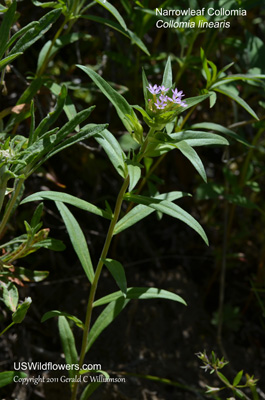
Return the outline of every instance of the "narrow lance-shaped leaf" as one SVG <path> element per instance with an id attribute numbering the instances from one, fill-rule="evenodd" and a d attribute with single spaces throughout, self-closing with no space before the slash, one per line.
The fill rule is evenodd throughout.
<path id="1" fill-rule="evenodd" d="M 142 300 L 157 299 L 165 299 L 174 301 L 179 302 L 186 305 L 186 302 L 178 295 L 172 292 L 163 289 L 143 287 L 132 287 L 127 289 L 126 299 L 138 299 Z M 93 307 L 100 306 L 124 298 L 122 291 L 118 291 L 97 300 L 93 303 Z"/>
<path id="2" fill-rule="evenodd" d="M 84 126 L 81 130 L 74 135 L 67 138 L 67 139 L 59 141 L 57 135 L 56 136 L 56 142 L 57 146 L 52 146 L 53 143 L 49 143 L 49 149 L 50 151 L 40 160 L 38 164 L 34 166 L 32 170 L 30 170 L 30 173 L 34 172 L 37 169 L 45 162 L 50 158 L 59 152 L 71 146 L 76 143 L 78 143 L 82 140 L 88 139 L 89 138 L 99 133 L 106 128 L 107 125 L 98 125 L 94 127 L 90 126 L 92 125 L 90 124 Z M 47 149 L 44 141 L 44 149 L 47 153 Z"/>
<path id="3" fill-rule="evenodd" d="M 5 47 L 9 37 L 11 26 L 13 25 L 16 8 L 16 2 L 14 1 L 10 6 L 7 11 L 3 18 L 2 22 L 0 26 L 0 60 L 4 54 L 6 50 L 6 48 Z"/>
<path id="4" fill-rule="evenodd" d="M 262 79 L 265 79 L 265 74 L 232 74 L 221 78 L 211 85 L 211 89 L 214 89 L 219 86 L 229 83 L 239 80 L 248 81 L 254 81 L 261 82 Z"/>
<path id="5" fill-rule="evenodd" d="M 14 371 L 6 371 L 0 373 L 0 388 L 13 383 L 13 382 L 19 378 L 27 378 L 27 374 L 22 372 Z"/>
<path id="6" fill-rule="evenodd" d="M 253 147 L 252 146 L 248 141 L 243 138 L 238 134 L 230 129 L 227 128 L 219 124 L 207 122 L 201 122 L 203 123 L 198 123 L 191 126 L 191 129 L 207 129 L 222 133 L 223 134 L 236 140 L 237 141 L 242 143 L 249 147 Z"/>
<path id="7" fill-rule="evenodd" d="M 72 121 L 75 117 L 77 114 L 77 112 L 72 100 L 69 94 L 67 94 L 63 108 L 66 115 L 69 121 Z M 56 83 L 52 81 L 47 81 L 49 82 L 44 82 L 44 86 L 49 88 L 51 92 L 57 96 L 60 94 L 61 90 L 61 86 Z M 76 132 L 77 130 L 77 133 L 80 129 L 79 125 L 77 124 L 74 128 Z"/>
<path id="8" fill-rule="evenodd" d="M 35 142 L 37 138 L 42 136 L 45 132 L 47 132 L 49 127 L 55 122 L 61 113 L 62 110 L 64 106 L 67 94 L 67 90 L 65 86 L 62 86 L 61 91 L 58 97 L 56 106 L 55 107 L 53 111 L 51 112 L 43 119 L 35 130 L 33 136 L 33 142 Z"/>
<path id="9" fill-rule="evenodd" d="M 181 141 L 185 140 L 185 142 L 189 144 L 192 147 L 204 146 L 219 145 L 229 145 L 229 143 L 226 139 L 219 135 L 207 132 L 201 131 L 187 130 L 186 130 L 178 132 L 168 135 L 174 140 L 172 143 L 176 144 Z"/>
<path id="10" fill-rule="evenodd" d="M 233 100 L 235 101 L 242 107 L 251 115 L 256 119 L 259 120 L 258 116 L 256 114 L 252 108 L 240 97 L 231 91 L 223 88 L 219 88 L 214 90 L 229 97 Z"/>
<path id="11" fill-rule="evenodd" d="M 233 381 L 233 386 L 237 386 L 240 382 L 243 375 L 243 370 L 239 371 Z"/>
<path id="12" fill-rule="evenodd" d="M 28 176 L 45 161 L 58 152 L 62 149 L 67 147 L 82 139 L 87 138 L 96 134 L 102 131 L 107 125 L 86 125 L 76 134 L 69 137 L 67 136 L 72 133 L 75 127 L 80 123 L 84 121 L 88 117 L 95 107 L 91 107 L 78 113 L 59 130 L 56 128 L 43 134 L 41 138 L 36 141 L 33 145 L 29 146 L 27 150 L 22 153 L 20 160 L 26 163 L 27 165 L 32 164 L 33 161 L 42 160 L 30 170 L 27 175 Z M 16 172 L 16 169 L 13 171 Z"/>
<path id="13" fill-rule="evenodd" d="M 43 34 L 49 30 L 54 22 L 58 19 L 61 13 L 61 9 L 57 9 L 51 11 L 45 15 L 38 21 L 40 23 L 33 28 L 27 31 L 17 42 L 12 49 L 11 49 L 9 54 L 11 55 L 17 52 L 23 52 L 39 39 L 43 36 Z"/>
<path id="14" fill-rule="evenodd" d="M 90 77 L 99 88 L 106 97 L 108 98 L 115 108 L 120 118 L 126 129 L 130 132 L 133 130 L 126 115 L 130 115 L 133 117 L 137 118 L 132 108 L 125 99 L 125 98 L 116 91 L 98 74 L 90 68 L 86 67 L 82 65 L 76 65 L 81 69 Z"/>
<path id="15" fill-rule="evenodd" d="M 31 169 L 27 173 L 27 177 L 37 169 L 45 162 L 54 155 L 66 148 L 82 140 L 87 139 L 99 133 L 106 128 L 106 125 L 98 125 L 94 127 L 89 124 L 83 127 L 79 132 L 71 136 L 66 139 L 67 133 L 64 134 L 64 138 L 59 136 L 60 130 L 56 135 L 54 134 L 53 135 L 49 132 L 36 142 L 36 146 L 32 148 L 32 153 L 29 152 L 30 148 L 28 148 L 26 156 L 23 161 L 29 160 L 28 164 L 31 163 Z M 57 129 L 52 132 L 53 133 L 56 133 Z"/>
<path id="16" fill-rule="evenodd" d="M 149 115 L 142 107 L 137 105 L 133 105 L 133 108 L 139 111 L 142 115 L 145 122 L 150 126 L 156 127 L 157 125 L 154 119 L 151 117 Z M 148 94 L 147 92 L 146 99 L 147 104 L 148 102 Z"/>
<path id="17" fill-rule="evenodd" d="M 201 95 L 194 97 L 192 97 L 185 99 L 185 104 L 186 102 L 187 107 L 179 107 L 183 110 L 181 111 L 186 110 L 198 104 L 206 99 L 210 96 L 209 92 L 208 94 Z"/>
<path id="18" fill-rule="evenodd" d="M 31 226 L 34 228 L 40 223 L 41 218 L 43 211 L 43 207 L 44 207 L 43 203 L 40 203 L 37 207 L 35 211 L 34 212 L 33 216 L 31 220 L 30 225 Z"/>
<path id="19" fill-rule="evenodd" d="M 205 170 L 202 162 L 200 158 L 196 152 L 189 144 L 184 141 L 180 141 L 182 142 L 178 142 L 177 147 L 181 152 L 192 164 L 198 172 L 205 182 L 207 182 L 207 178 Z"/>
<path id="20" fill-rule="evenodd" d="M 32 302 L 32 299 L 29 297 L 25 299 L 23 303 L 19 305 L 17 309 L 12 315 L 12 319 L 14 323 L 21 323 L 24 319 L 30 306 Z"/>
<path id="21" fill-rule="evenodd" d="M 128 160 L 127 162 L 128 172 L 130 180 L 129 187 L 129 191 L 131 191 L 134 189 L 138 182 L 141 176 L 141 167 L 132 161 Z"/>
<path id="22" fill-rule="evenodd" d="M 234 64 L 234 62 L 232 62 L 228 64 L 224 67 L 218 72 L 217 77 L 219 77 L 221 75 L 223 75 L 221 74 L 227 70 L 227 69 L 231 68 Z"/>
<path id="23" fill-rule="evenodd" d="M 140 204 L 136 206 L 131 210 L 122 218 L 118 221 L 116 225 L 115 224 L 114 235 L 115 235 L 119 233 L 140 221 L 154 212 L 156 211 L 148 206 L 147 206 Z M 173 192 L 161 194 L 157 196 L 155 196 L 156 199 L 163 200 L 173 201 L 183 197 L 186 196 L 191 196 L 187 193 L 181 192 Z"/>
<path id="24" fill-rule="evenodd" d="M 29 30 L 37 25 L 38 25 L 38 21 L 32 21 L 27 25 L 20 29 L 13 35 L 11 37 L 8 42 L 7 42 L 5 47 L 5 51 L 21 36 L 27 32 Z"/>
<path id="25" fill-rule="evenodd" d="M 63 139 L 73 131 L 76 127 L 78 125 L 85 121 L 90 115 L 91 113 L 95 108 L 95 106 L 91 106 L 91 107 L 81 111 L 73 116 L 58 132 L 57 139 L 59 141 Z M 91 128 L 95 128 L 95 133 L 96 131 L 97 125 L 94 124 L 90 124 Z M 54 89 L 54 85 L 48 86 L 51 90 L 55 92 Z M 98 125 L 99 126 L 103 127 L 105 125 Z"/>
<path id="26" fill-rule="evenodd" d="M 203 66 L 203 70 L 205 74 L 205 76 L 207 83 L 207 87 L 210 82 L 211 80 L 211 75 L 207 62 L 207 58 L 206 58 L 204 50 L 201 47 L 201 58 Z"/>
<path id="27" fill-rule="evenodd" d="M 209 99 L 210 107 L 211 108 L 214 106 L 217 100 L 217 96 L 216 92 L 212 91 L 209 91 L 210 97 Z"/>
<path id="28" fill-rule="evenodd" d="M 40 52 L 38 57 L 37 68 L 37 72 L 39 71 L 49 51 L 49 59 L 54 56 L 58 50 L 62 49 L 64 47 L 69 44 L 71 44 L 79 40 L 91 38 L 91 35 L 86 34 L 81 32 L 72 32 L 70 33 L 62 36 L 57 39 L 51 49 L 50 48 L 51 44 L 51 40 L 45 43 Z"/>
<path id="29" fill-rule="evenodd" d="M 82 231 L 76 219 L 65 205 L 61 202 L 55 201 L 56 205 L 64 221 L 70 238 L 74 249 L 85 272 L 90 282 L 92 283 L 94 278 L 94 272 L 92 263 L 86 240 Z"/>
<path id="30" fill-rule="evenodd" d="M 231 386 L 230 382 L 229 381 L 221 372 L 217 370 L 217 372 L 216 370 L 218 376 L 227 386 Z"/>
<path id="31" fill-rule="evenodd" d="M 67 320 L 65 316 L 59 316 L 58 321 L 59 332 L 63 349 L 64 355 L 65 353 L 65 358 L 66 364 L 72 365 L 74 364 L 78 364 L 78 358 L 77 351 L 76 349 L 74 336 Z M 74 377 L 76 373 L 74 369 L 70 369 L 69 374 L 70 378 L 74 378 Z"/>
<path id="32" fill-rule="evenodd" d="M 74 316 L 68 313 L 59 311 L 57 310 L 51 310 L 53 311 L 46 312 L 43 316 L 41 320 L 42 323 L 51 318 L 59 316 L 63 316 L 67 318 L 75 323 L 77 327 L 84 329 L 84 324 L 81 320 Z"/>
<path id="33" fill-rule="evenodd" d="M 46 200 L 58 201 L 72 205 L 78 208 L 92 213 L 111 220 L 112 216 L 109 212 L 103 210 L 84 200 L 78 198 L 74 196 L 64 193 L 52 191 L 44 191 L 42 192 L 38 192 L 31 195 L 24 199 L 21 203 L 22 204 L 33 201 Z"/>
<path id="34" fill-rule="evenodd" d="M 172 86 L 172 73 L 171 62 L 170 57 L 169 57 L 166 64 L 163 76 L 162 86 L 163 85 L 167 88 L 171 88 Z"/>
<path id="35" fill-rule="evenodd" d="M 127 28 L 127 30 L 125 30 L 122 26 L 115 22 L 111 20 L 92 15 L 83 15 L 79 18 L 82 18 L 90 20 L 103 24 L 112 28 L 119 32 L 128 38 L 131 39 L 132 44 L 134 44 L 138 46 L 143 52 L 149 56 L 150 56 L 150 54 L 147 48 L 141 39 L 132 31 Z"/>
<path id="36" fill-rule="evenodd" d="M 4 69 L 7 64 L 8 64 L 16 58 L 22 54 L 24 53 L 21 52 L 17 52 L 19 53 L 14 53 L 13 55 L 9 55 L 5 58 L 0 61 L 0 70 L 1 72 L 3 68 Z"/>
<path id="37" fill-rule="evenodd" d="M 66 139 L 61 141 L 57 140 L 57 146 L 48 153 L 41 162 L 41 164 L 47 160 L 54 155 L 68 147 L 74 145 L 72 144 L 78 143 L 81 141 L 92 137 L 99 133 L 106 128 L 106 124 L 91 126 L 91 124 L 87 124 L 78 132 L 74 135 Z"/>
<path id="38" fill-rule="evenodd" d="M 166 214 L 182 221 L 188 225 L 193 229 L 200 235 L 208 246 L 208 240 L 206 234 L 201 226 L 191 215 L 175 204 L 166 200 L 160 200 L 153 198 L 149 198 L 149 197 L 130 194 L 126 194 L 124 198 L 126 200 L 134 202 L 139 204 L 143 204 L 148 206 L 156 210 Z"/>
<path id="39" fill-rule="evenodd" d="M 34 102 L 35 101 L 31 100 L 30 110 L 31 118 L 30 127 L 28 143 L 27 147 L 28 147 L 32 144 L 34 140 L 35 122 L 35 111 Z"/>
<path id="40" fill-rule="evenodd" d="M 35 78 L 29 85 L 23 93 L 17 103 L 17 105 L 25 103 L 30 103 L 33 98 L 38 91 L 41 87 L 43 85 L 44 79 L 43 77 L 38 77 L 40 78 Z"/>
<path id="41" fill-rule="evenodd" d="M 147 108 L 148 103 L 149 93 L 148 89 L 147 89 L 149 85 L 149 83 L 146 76 L 144 69 L 142 71 L 142 78 L 143 92 L 145 101 L 145 105 Z M 147 115 L 148 117 L 148 114 Z"/>
<path id="42" fill-rule="evenodd" d="M 108 269 L 115 280 L 118 286 L 121 290 L 124 296 L 125 297 L 126 297 L 127 289 L 127 284 L 125 272 L 123 267 L 121 263 L 115 260 L 109 259 L 105 259 L 103 260 L 105 265 Z"/>
<path id="43" fill-rule="evenodd" d="M 57 3 L 59 2 L 54 1 L 46 2 L 40 2 L 36 0 L 32 0 L 32 1 L 35 6 L 39 6 L 43 8 L 52 8 L 57 6 L 57 7 L 61 5 Z"/>
<path id="44" fill-rule="evenodd" d="M 207 60 L 208 63 L 212 70 L 212 77 L 211 81 L 215 82 L 213 81 L 215 81 L 217 76 L 217 71 L 218 73 L 216 65 L 211 61 Z"/>
<path id="45" fill-rule="evenodd" d="M 122 297 L 114 301 L 107 305 L 103 311 L 101 313 L 93 325 L 90 331 L 88 336 L 88 340 L 86 349 L 86 353 L 89 350 L 95 341 L 102 332 L 104 330 L 110 325 L 125 307 L 128 304 L 129 300 L 124 298 L 123 294 Z"/>
<path id="46" fill-rule="evenodd" d="M 97 135 L 94 136 L 95 140 L 102 146 L 108 156 L 109 159 L 118 173 L 118 174 L 124 178 L 125 178 L 127 174 L 126 171 L 127 170 L 126 166 L 125 161 L 124 161 L 126 157 L 119 143 L 116 139 L 113 134 L 106 129 L 105 129 Z"/>
<path id="47" fill-rule="evenodd" d="M 60 240 L 55 239 L 51 238 L 49 238 L 42 240 L 32 245 L 33 248 L 37 248 L 38 249 L 42 247 L 53 251 L 61 251 L 65 250 L 65 246 L 63 242 Z M 48 273 L 45 271 L 36 271 L 38 272 L 35 276 L 34 274 L 35 279 L 40 279 L 42 276 L 44 280 L 44 274 Z M 39 274 L 40 272 L 41 274 L 41 275 Z"/>
<path id="48" fill-rule="evenodd" d="M 127 27 L 125 22 L 118 10 L 108 1 L 104 0 L 95 0 L 95 1 L 106 9 L 113 15 L 123 28 L 123 29 L 127 30 Z"/>
<path id="49" fill-rule="evenodd" d="M 91 382 L 91 383 L 87 385 L 82 394 L 80 398 L 80 400 L 87 400 L 94 392 L 104 381 L 94 381 L 96 382 Z M 96 371 L 97 375 L 99 373 L 103 375 L 104 377 L 108 379 L 109 378 L 109 374 L 107 372 L 100 370 Z"/>

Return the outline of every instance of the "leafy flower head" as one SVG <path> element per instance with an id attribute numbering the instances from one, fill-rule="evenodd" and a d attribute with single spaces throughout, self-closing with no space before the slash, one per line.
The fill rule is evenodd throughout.
<path id="1" fill-rule="evenodd" d="M 148 99 L 148 106 L 149 110 L 153 113 L 162 112 L 159 110 L 169 111 L 173 111 L 173 112 L 177 111 L 177 107 L 183 107 L 184 109 L 188 105 L 180 99 L 184 96 L 183 91 L 178 91 L 178 89 L 172 89 L 173 94 L 172 98 L 164 94 L 171 88 L 167 88 L 163 85 L 159 86 L 156 84 L 152 86 L 150 83 L 147 87 L 148 91 L 153 95 L 154 98 Z"/>

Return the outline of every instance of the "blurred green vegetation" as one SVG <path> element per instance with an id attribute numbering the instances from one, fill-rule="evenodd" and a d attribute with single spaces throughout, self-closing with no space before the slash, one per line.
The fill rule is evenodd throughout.
<path id="1" fill-rule="evenodd" d="M 220 77 L 246 74 L 265 75 L 265 23 L 265 5 L 263 0 L 207 1 L 110 0 L 116 11 L 112 12 L 103 6 L 102 1 L 80 2 L 54 1 L 51 8 L 42 7 L 40 2 L 18 1 L 10 32 L 11 37 L 33 21 L 38 21 L 54 8 L 54 23 L 21 54 L 2 67 L 1 78 L 0 144 L 7 135 L 28 137 L 31 128 L 30 105 L 34 98 L 37 125 L 54 108 L 63 84 L 68 89 L 67 102 L 57 121 L 61 126 L 83 109 L 96 105 L 89 122 L 107 124 L 126 149 L 126 135 L 122 130 L 114 108 L 93 83 L 75 65 L 80 64 L 90 66 L 133 104 L 143 105 L 142 86 L 142 68 L 149 82 L 160 84 L 167 59 L 171 58 L 174 80 L 178 89 L 184 91 L 187 97 L 197 96 L 211 89 L 201 56 L 203 48 L 210 75 L 230 64 Z M 264 160 L 265 146 L 265 82 L 261 79 L 242 79 L 224 83 L 211 97 L 195 108 L 186 127 L 206 122 L 221 125 L 241 139 L 229 137 L 229 149 L 213 148 L 198 150 L 208 175 L 208 183 L 203 182 L 191 165 L 178 153 L 171 153 L 157 167 L 143 191 L 151 191 L 153 182 L 164 192 L 171 190 L 182 190 L 193 194 L 195 202 L 183 199 L 181 204 L 200 220 L 210 238 L 210 249 L 206 250 L 193 234 L 181 225 L 170 226 L 169 220 L 163 216 L 160 228 L 156 228 L 156 220 L 149 219 L 121 237 L 117 237 L 111 251 L 113 256 L 118 252 L 127 264 L 152 260 L 145 268 L 171 272 L 171 266 L 163 258 L 166 248 L 166 256 L 175 266 L 174 257 L 179 257 L 188 272 L 189 281 L 195 285 L 209 319 L 210 342 L 225 351 L 228 346 L 232 358 L 231 341 L 244 352 L 247 348 L 258 365 L 245 365 L 244 369 L 254 371 L 258 378 L 262 377 L 261 367 L 264 363 L 265 257 L 264 227 L 265 223 L 264 191 L 265 164 Z M 25 195 L 44 189 L 64 191 L 102 206 L 107 200 L 112 206 L 120 184 L 119 178 L 108 162 L 102 150 L 93 139 L 83 141 L 55 156 L 34 173 L 25 186 Z M 154 10 L 159 7 L 165 9 L 187 9 L 198 10 L 204 8 L 247 9 L 247 16 L 225 16 L 231 27 L 220 29 L 158 29 L 155 25 L 158 17 Z M 46 267 L 51 273 L 51 280 L 59 279 L 63 275 L 73 280 L 76 272 L 71 269 L 73 258 L 66 251 L 57 256 L 50 256 L 43 249 L 20 261 L 19 266 L 31 269 Z M 96 257 L 104 239 L 105 222 L 96 222 L 94 217 L 84 217 L 80 212 L 80 220 L 89 242 L 93 240 L 91 256 Z M 24 220 L 31 220 L 33 213 L 30 206 L 24 205 L 14 211 L 5 232 L 7 240 L 25 233 Z M 44 207 L 43 225 L 51 228 L 53 236 L 67 243 L 67 238 L 55 208 L 49 204 Z M 258 116 L 258 120 L 236 101 L 224 93 L 225 89 L 244 100 Z M 240 362 L 229 357 L 230 363 L 241 370 Z M 224 19 L 214 15 L 205 19 L 216 22 Z M 57 43 L 52 53 L 49 46 L 57 35 Z M 3 0 L 0 8 L 2 19 L 6 11 Z M 193 258 L 198 256 L 202 258 L 199 268 Z M 7 325 L 8 317 L 4 312 L 1 322 Z M 21 287 L 22 293 L 30 294 L 30 288 Z M 178 19 L 187 22 L 191 17 L 187 16 Z M 167 21 L 172 17 L 164 16 L 159 18 Z M 63 5 L 62 13 L 58 11 L 58 5 Z M 194 384 L 187 378 L 185 383 Z"/>

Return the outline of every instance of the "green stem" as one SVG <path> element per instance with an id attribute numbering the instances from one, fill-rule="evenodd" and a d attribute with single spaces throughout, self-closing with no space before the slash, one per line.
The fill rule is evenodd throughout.
<path id="1" fill-rule="evenodd" d="M 148 145 L 148 138 L 154 134 L 156 130 L 155 128 L 150 128 L 149 131 L 146 136 L 143 144 L 142 145 L 141 149 L 138 155 L 137 162 L 140 162 L 141 160 L 144 156 L 144 154 Z"/>
<path id="2" fill-rule="evenodd" d="M 253 146 L 249 151 L 245 160 L 242 170 L 240 182 L 240 186 L 243 187 L 245 182 L 250 163 L 253 158 L 253 154 L 256 149 L 256 146 L 261 136 L 264 132 L 264 131 L 263 127 L 262 129 L 259 129 L 252 142 L 252 146 Z"/>
<path id="3" fill-rule="evenodd" d="M 47 52 L 42 65 L 36 75 L 37 78 L 43 75 L 44 72 L 50 60 L 50 54 L 52 49 L 55 44 L 56 41 L 60 36 L 64 28 L 69 21 L 69 17 L 67 15 L 64 20 L 62 24 L 55 35 L 53 39 Z M 72 23 L 71 26 L 72 28 Z"/>
<path id="4" fill-rule="evenodd" d="M 72 10 L 71 10 L 74 14 L 77 8 L 77 6 L 79 2 L 79 0 L 74 0 L 73 7 L 72 5 Z"/>
<path id="5" fill-rule="evenodd" d="M 204 392 L 205 391 L 201 390 L 194 389 L 191 387 L 172 380 L 151 375 L 146 375 L 142 374 L 132 373 L 121 371 L 117 371 L 119 372 L 113 372 L 118 375 L 137 377 L 143 379 L 149 380 L 157 382 L 161 384 L 169 385 L 177 387 L 181 389 L 195 393 L 199 393 L 203 394 Z"/>
<path id="6" fill-rule="evenodd" d="M 0 334 L 1 337 L 9 328 L 10 328 L 16 323 L 13 322 L 5 328 Z"/>
<path id="7" fill-rule="evenodd" d="M 3 91 L 4 89 L 4 94 L 2 90 L 2 92 L 4 95 L 6 90 L 5 81 L 5 75 L 7 66 L 2 70 L 1 75 L 0 84 L 0 88 L 2 86 L 4 86 Z M 9 52 L 8 49 L 5 53 L 5 57 L 7 57 Z M 8 35 L 8 41 L 10 38 L 10 29 Z"/>
<path id="8" fill-rule="evenodd" d="M 192 107 L 186 115 L 183 120 L 181 124 L 178 128 L 180 130 L 181 130 L 191 115 L 196 108 L 196 105 Z"/>
<path id="9" fill-rule="evenodd" d="M 92 312 L 93 304 L 95 297 L 96 291 L 101 273 L 104 264 L 104 260 L 107 256 L 108 251 L 112 240 L 114 229 L 119 217 L 123 200 L 123 198 L 129 184 L 129 176 L 127 176 L 123 183 L 117 198 L 113 216 L 109 228 L 100 258 L 95 272 L 95 276 L 91 286 L 90 293 L 87 306 L 86 317 L 84 327 L 82 343 L 80 355 L 79 360 L 79 368 L 81 369 L 85 357 L 90 327 Z M 78 382 L 75 382 L 73 388 L 71 400 L 75 400 L 76 398 L 78 386 Z"/>
<path id="10" fill-rule="evenodd" d="M 4 229 L 12 212 L 14 206 L 17 198 L 20 192 L 22 186 L 25 179 L 21 178 L 18 182 L 16 186 L 16 188 L 9 203 L 7 207 L 7 209 L 4 215 L 0 225 L 0 237 Z"/>
<path id="11" fill-rule="evenodd" d="M 4 200 L 5 195 L 6 191 L 6 185 L 1 185 L 0 190 L 0 211 L 1 211 Z"/>
<path id="12" fill-rule="evenodd" d="M 178 83 L 182 75 L 185 71 L 188 65 L 187 61 L 187 57 L 191 54 L 193 47 L 195 41 L 198 35 L 198 32 L 196 31 L 195 30 L 194 34 L 189 42 L 189 46 L 186 54 L 185 57 L 184 61 L 182 65 L 178 71 L 178 72 L 175 79 L 176 84 Z"/>
<path id="13" fill-rule="evenodd" d="M 255 386 L 252 386 L 250 387 L 253 399 L 254 400 L 259 400 L 259 396 L 258 394 Z"/>

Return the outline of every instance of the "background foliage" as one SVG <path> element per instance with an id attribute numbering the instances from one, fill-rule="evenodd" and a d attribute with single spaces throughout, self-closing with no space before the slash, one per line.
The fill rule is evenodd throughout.
<path id="1" fill-rule="evenodd" d="M 241 77 L 250 74 L 257 76 L 264 74 L 264 6 L 262 1 L 175 2 L 114 0 L 103 6 L 103 1 L 51 1 L 48 8 L 38 1 L 31 2 L 23 0 L 6 8 L 4 1 L 1 6 L 2 18 L 9 13 L 10 26 L 1 24 L 0 61 L 2 89 L 0 118 L 2 152 L 7 150 L 7 134 L 12 148 L 12 155 L 19 154 L 21 163 L 8 164 L 9 170 L 18 177 L 28 174 L 23 196 L 47 189 L 75 195 L 104 209 L 106 200 L 113 207 L 121 181 L 114 168 L 110 168 L 106 155 L 83 124 L 83 116 L 104 128 L 107 123 L 125 150 L 130 145 L 113 106 L 92 81 L 75 64 L 89 65 L 132 104 L 144 104 L 142 93 L 142 67 L 150 83 L 161 83 L 167 59 L 171 58 L 174 82 L 189 98 L 210 92 L 211 96 L 193 110 L 188 126 L 195 130 L 210 130 L 226 136 L 230 143 L 230 148 L 216 147 L 198 149 L 209 179 L 205 183 L 180 152 L 171 152 L 161 162 L 149 182 L 149 192 L 157 186 L 163 193 L 175 190 L 192 193 L 194 199 L 182 198 L 179 204 L 201 222 L 210 240 L 210 247 L 206 247 L 188 227 L 164 215 L 160 222 L 150 217 L 115 238 L 109 257 L 123 261 L 129 281 L 135 286 L 152 286 L 175 291 L 187 301 L 188 309 L 175 304 L 158 302 L 130 305 L 124 320 L 118 318 L 108 332 L 99 339 L 97 351 L 92 349 L 91 360 L 107 365 L 110 372 L 131 373 L 134 377 L 126 376 L 127 384 L 116 387 L 106 385 L 94 398 L 126 398 L 191 399 L 204 396 L 200 381 L 212 384 L 211 378 L 204 374 L 193 354 L 204 349 L 224 355 L 230 360 L 231 376 L 242 368 L 259 379 L 260 390 L 265 390 L 262 374 L 264 367 L 264 279 L 265 250 L 264 245 L 264 80 Z M 28 359 L 59 362 L 61 350 L 54 320 L 40 324 L 41 315 L 52 309 L 64 309 L 82 319 L 87 288 L 82 267 L 77 261 L 60 215 L 52 202 L 45 202 L 44 207 L 33 213 L 32 203 L 27 203 L 14 210 L 7 227 L 2 233 L 11 248 L 13 238 L 32 240 L 23 257 L 17 263 L 14 252 L 12 261 L 22 269 L 12 278 L 19 288 L 11 299 L 33 298 L 32 304 L 23 323 L 12 327 L 1 339 L 1 368 L 11 370 L 15 361 Z M 155 7 L 173 7 L 198 9 L 212 4 L 215 8 L 245 8 L 248 17 L 230 17 L 230 29 L 156 29 Z M 104 240 L 107 221 L 75 209 L 75 215 L 84 231 L 92 259 L 96 260 Z M 12 399 L 20 390 L 22 398 L 58 398 L 61 388 L 53 386 L 24 388 L 13 385 L 4 388 L 4 396 Z M 36 158 L 25 152 L 25 137 L 34 145 L 37 139 L 58 125 L 63 133 L 51 147 L 36 148 Z M 102 297 L 116 287 L 105 270 L 99 293 Z M 3 310 L 1 318 L 2 330 L 13 321 L 2 302 Z M 218 77 L 227 81 L 215 86 L 217 75 L 227 64 L 229 68 Z M 167 379 L 159 383 L 145 379 L 149 375 Z M 32 168 L 25 173 L 23 161 L 32 161 Z M 36 230 L 25 227 L 24 221 L 31 221 Z M 15 176 L 6 175 L 10 184 Z M 78 133 L 78 124 L 82 124 L 82 134 Z M 2 293 L 10 292 L 2 284 Z M 24 346 L 20 346 L 18 338 L 23 338 Z M 10 303 L 10 311 L 17 309 Z M 8 250 L 5 244 L 2 256 Z"/>

